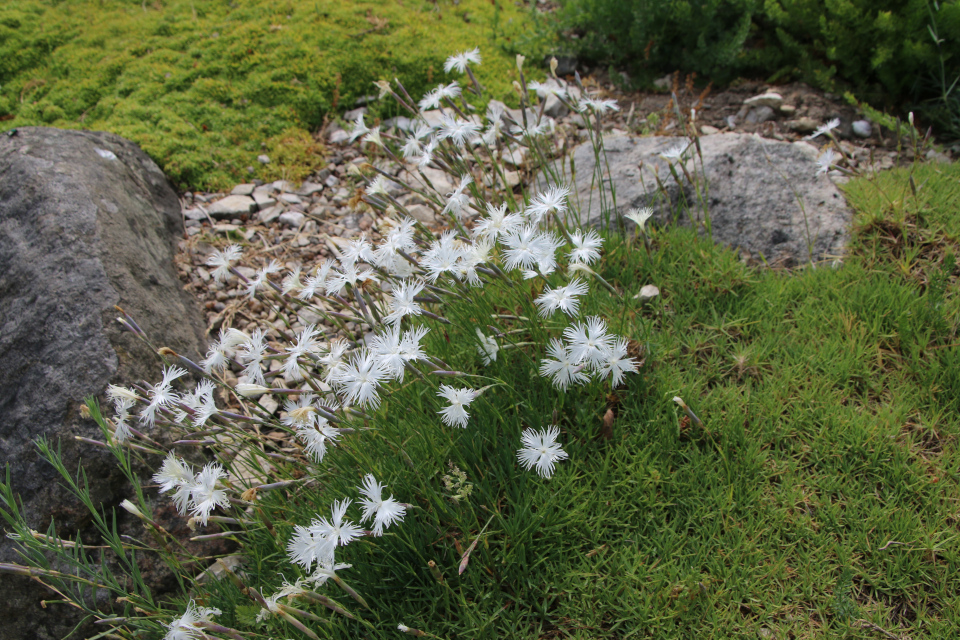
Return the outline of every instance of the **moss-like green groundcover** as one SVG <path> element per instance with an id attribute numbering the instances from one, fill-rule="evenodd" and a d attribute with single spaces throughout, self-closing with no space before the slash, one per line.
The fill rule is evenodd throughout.
<path id="1" fill-rule="evenodd" d="M 507 0 L 336 0 L 275 1 L 259 0 L 154 0 L 6 0 L 0 4 L 0 130 L 36 125 L 111 131 L 138 142 L 181 188 L 220 189 L 248 178 L 302 178 L 322 150 L 310 136 L 330 113 L 352 107 L 358 98 L 375 93 L 374 80 L 399 78 L 416 97 L 437 83 L 457 78 L 442 71 L 445 57 L 478 45 L 485 59 L 478 72 L 491 98 L 509 99 L 516 73 L 513 56 L 517 43 L 531 36 L 525 8 Z M 392 106 L 373 106 L 376 114 L 389 117 Z M 261 153 L 272 159 L 266 166 L 256 162 Z"/>

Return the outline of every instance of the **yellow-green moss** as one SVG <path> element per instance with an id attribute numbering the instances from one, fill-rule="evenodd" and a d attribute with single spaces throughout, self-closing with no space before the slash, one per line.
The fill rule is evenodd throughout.
<path id="1" fill-rule="evenodd" d="M 0 119 L 0 129 L 38 125 L 111 131 L 138 142 L 181 188 L 218 189 L 251 177 L 246 168 L 255 167 L 254 177 L 302 176 L 318 152 L 305 135 L 318 129 L 326 116 L 352 106 L 359 97 L 376 93 L 372 81 L 399 77 L 415 97 L 439 82 L 452 79 L 441 70 L 446 56 L 479 45 L 485 59 L 478 73 L 490 96 L 513 102 L 511 84 L 516 77 L 513 55 L 516 43 L 534 37 L 525 9 L 508 0 L 461 0 L 457 6 L 448 0 L 313 0 L 278 2 L 274 0 L 173 0 L 142 3 L 138 0 L 8 0 L 0 6 Z M 371 105 L 375 115 L 387 117 L 398 112 L 393 104 Z M 265 153 L 274 161 L 267 165 L 256 163 L 256 156 Z M 296 140 L 295 150 L 283 151 L 283 141 Z"/>

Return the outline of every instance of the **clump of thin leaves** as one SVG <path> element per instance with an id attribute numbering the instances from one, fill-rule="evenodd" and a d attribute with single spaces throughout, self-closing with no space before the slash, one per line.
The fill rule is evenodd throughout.
<path id="1" fill-rule="evenodd" d="M 594 269 L 602 258 L 603 240 L 594 230 L 578 228 L 568 188 L 551 167 L 553 122 L 527 92 L 552 95 L 596 120 L 617 105 L 577 92 L 575 100 L 562 83 L 525 85 L 520 57 L 520 116 L 513 116 L 495 103 L 481 118 L 466 99 L 483 93 L 473 70 L 482 61 L 478 49 L 452 56 L 445 68 L 466 78 L 442 84 L 415 103 L 398 81 L 378 83 L 382 98 L 394 100 L 412 116 L 412 130 L 393 134 L 357 118 L 351 134 L 377 159 L 354 170 L 355 206 L 376 211 L 382 223 L 379 243 L 364 236 L 338 243 L 338 258 L 315 265 L 245 264 L 245 249 L 235 244 L 212 251 L 207 262 L 217 283 L 236 279 L 247 295 L 274 310 L 277 324 L 221 330 L 200 363 L 167 349 L 158 350 L 165 362 L 159 382 L 108 389 L 114 412 L 106 418 L 92 400 L 89 407 L 137 491 L 122 507 L 144 522 L 185 591 L 180 609 L 158 604 L 141 580 L 132 591 L 121 579 L 106 585 L 80 545 L 72 561 L 76 577 L 36 568 L 45 576 L 81 586 L 64 597 L 112 628 L 113 637 L 161 636 L 168 640 L 213 637 L 251 637 L 279 623 L 287 632 L 316 639 L 316 625 L 352 621 L 365 628 L 427 635 L 381 615 L 362 593 L 375 585 L 348 586 L 341 575 L 364 575 L 359 563 L 392 561 L 375 551 L 379 543 L 389 550 L 410 526 L 442 529 L 446 510 L 463 507 L 473 490 L 488 500 L 486 524 L 459 560 L 462 575 L 488 526 L 512 506 L 476 477 L 471 480 L 452 463 L 459 480 L 425 483 L 418 461 L 431 458 L 441 465 L 475 454 L 478 440 L 507 479 L 535 473 L 534 482 L 555 481 L 569 455 L 553 411 L 526 412 L 521 429 L 502 407 L 519 406 L 516 376 L 543 376 L 543 388 L 559 396 L 585 384 L 612 391 L 639 367 L 624 338 L 609 331 L 608 319 L 583 313 L 585 299 L 596 286 L 617 293 Z M 248 557 L 260 557 L 256 545 L 271 544 L 281 580 L 217 564 L 217 587 L 201 587 L 184 567 L 198 560 L 151 517 L 152 488 L 142 492 L 133 460 L 152 466 L 155 488 L 196 531 L 216 524 L 220 532 L 196 535 L 193 540 L 228 538 Z M 508 189 L 502 156 L 522 148 L 551 180 L 546 189 L 533 193 Z M 397 182 L 447 221 L 447 230 L 436 233 L 417 221 L 393 194 Z M 128 573 L 137 574 L 133 548 L 101 516 L 99 527 Z M 20 528 L 16 536 L 33 547 L 28 558 L 39 563 L 44 551 L 66 552 L 64 542 Z M 96 608 L 84 590 L 106 588 L 130 605 L 121 617 Z M 357 605 L 349 607 L 322 593 L 332 583 Z M 427 172 L 440 170 L 455 188 L 438 191 Z M 132 317 L 119 320 L 141 339 L 148 340 Z M 210 454 L 206 464 L 191 463 L 198 448 Z M 444 585 L 443 571 L 430 560 L 432 578 Z M 391 424 L 416 424 L 400 438 Z M 79 496 L 85 487 L 62 473 Z M 418 537 L 408 533 L 402 544 L 416 547 Z M 237 266 L 255 267 L 254 276 L 244 276 Z M 347 322 L 364 328 L 362 336 L 348 330 Z M 44 451 L 57 464 L 56 452 L 43 444 Z M 398 173 L 384 170 L 391 163 L 405 168 Z M 5 500 L 16 516 L 13 496 Z"/>

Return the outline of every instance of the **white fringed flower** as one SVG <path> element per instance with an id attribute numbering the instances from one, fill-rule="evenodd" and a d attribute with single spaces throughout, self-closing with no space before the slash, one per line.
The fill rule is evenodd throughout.
<path id="1" fill-rule="evenodd" d="M 330 425 L 324 417 L 315 415 L 312 424 L 297 426 L 297 437 L 305 443 L 305 449 L 316 464 L 321 463 L 326 453 L 328 444 L 335 445 L 340 435 L 340 431 Z"/>
<path id="2" fill-rule="evenodd" d="M 385 485 L 378 482 L 372 474 L 367 474 L 363 480 L 363 484 L 359 490 L 364 497 L 360 500 L 363 512 L 360 522 L 362 523 L 373 517 L 373 536 L 381 536 L 384 529 L 397 522 L 401 522 L 405 516 L 406 507 L 394 499 L 392 495 L 388 499 L 383 499 L 382 494 Z"/>
<path id="3" fill-rule="evenodd" d="M 415 301 L 415 297 L 419 296 L 426 285 L 420 281 L 401 281 L 391 292 L 392 297 L 389 303 L 392 312 L 385 316 L 384 321 L 390 324 L 398 325 L 403 317 L 408 315 L 417 316 L 422 313 L 422 308 L 420 304 Z"/>
<path id="4" fill-rule="evenodd" d="M 489 337 L 482 333 L 479 328 L 476 328 L 476 333 L 478 337 L 479 341 L 478 351 L 482 358 L 484 366 L 496 361 L 499 349 L 499 345 L 493 337 Z"/>
<path id="5" fill-rule="evenodd" d="M 449 57 L 445 62 L 444 66 L 444 70 L 447 74 L 454 70 L 460 73 L 465 73 L 469 64 L 481 65 L 481 56 L 479 52 L 479 48 L 475 48 L 471 50 L 462 52 Z"/>
<path id="6" fill-rule="evenodd" d="M 549 428 L 539 431 L 529 428 L 522 433 L 521 438 L 523 447 L 519 450 L 517 456 L 522 466 L 527 470 L 535 466 L 538 473 L 541 477 L 550 478 L 554 471 L 555 463 L 566 459 L 568 455 L 556 441 L 559 434 L 559 428 L 551 425 Z"/>
<path id="7" fill-rule="evenodd" d="M 358 138 L 367 134 L 371 130 L 364 124 L 364 116 L 363 112 L 360 112 L 357 117 L 348 140 L 352 142 Z"/>
<path id="8" fill-rule="evenodd" d="M 831 132 L 839 126 L 841 122 L 839 118 L 834 118 L 825 124 L 817 127 L 813 133 L 803 138 L 806 140 L 812 140 L 821 135 L 832 135 Z"/>
<path id="9" fill-rule="evenodd" d="M 240 258 L 242 251 L 239 245 L 233 244 L 222 250 L 215 250 L 207 259 L 206 264 L 215 268 L 211 275 L 213 276 L 216 282 L 221 282 L 228 276 L 233 263 Z"/>
<path id="10" fill-rule="evenodd" d="M 579 303 L 578 296 L 588 293 L 588 285 L 577 277 L 567 285 L 553 289 L 547 287 L 543 294 L 534 300 L 539 309 L 539 315 L 545 318 L 550 316 L 558 309 L 570 316 L 575 316 L 578 311 Z"/>
<path id="11" fill-rule="evenodd" d="M 531 201 L 526 210 L 526 214 L 534 224 L 538 223 L 545 217 L 554 212 L 561 217 L 567 212 L 567 199 L 570 194 L 570 188 L 560 185 L 553 185 L 545 191 L 538 194 Z"/>
<path id="12" fill-rule="evenodd" d="M 333 380 L 340 388 L 346 400 L 351 403 L 363 406 L 368 404 L 374 407 L 379 406 L 380 400 L 377 391 L 383 381 L 390 376 L 390 372 L 380 360 L 367 350 L 359 350 L 350 360 L 349 364 L 345 364 L 337 371 Z"/>
<path id="13" fill-rule="evenodd" d="M 636 373 L 638 369 L 638 365 L 634 359 L 627 357 L 627 341 L 622 338 L 617 338 L 610 349 L 606 351 L 597 367 L 599 374 L 603 377 L 611 376 L 612 387 L 617 387 L 622 381 L 626 372 Z"/>
<path id="14" fill-rule="evenodd" d="M 818 168 L 816 172 L 817 176 L 828 173 L 827 172 L 832 168 L 839 156 L 835 153 L 833 149 L 827 149 L 816 161 Z"/>
<path id="15" fill-rule="evenodd" d="M 158 409 L 171 403 L 176 399 L 176 395 L 173 391 L 171 386 L 173 381 L 183 376 L 188 372 L 184 368 L 173 366 L 163 368 L 163 376 L 161 382 L 150 386 L 150 400 L 147 406 L 140 413 L 140 422 L 152 426 L 155 421 L 155 415 Z"/>
<path id="16" fill-rule="evenodd" d="M 418 105 L 421 111 L 440 108 L 444 99 L 453 99 L 457 97 L 461 94 L 461 89 L 456 81 L 447 85 L 441 84 L 433 90 L 427 93 L 421 100 Z"/>
<path id="17" fill-rule="evenodd" d="M 447 385 L 440 385 L 440 390 L 437 394 L 450 402 L 450 406 L 446 407 L 439 411 L 443 423 L 449 426 L 456 426 L 462 428 L 466 427 L 469 417 L 466 408 L 479 394 L 474 389 L 456 389 Z"/>
<path id="18" fill-rule="evenodd" d="M 463 217 L 464 211 L 468 211 L 470 195 L 466 190 L 473 182 L 473 178 L 468 175 L 462 175 L 458 187 L 452 192 L 447 194 L 448 199 L 442 213 L 451 213 L 456 216 Z"/>
<path id="19" fill-rule="evenodd" d="M 225 490 L 215 488 L 219 480 L 228 476 L 220 465 L 213 463 L 209 463 L 197 475 L 191 490 L 191 514 L 205 526 L 211 511 L 217 506 L 225 507 L 230 504 Z"/>
<path id="20" fill-rule="evenodd" d="M 447 114 L 441 116 L 439 129 L 437 135 L 438 140 L 443 140 L 450 139 L 458 148 L 463 148 L 466 143 L 471 141 L 476 138 L 481 129 L 481 125 L 471 121 L 466 120 Z"/>
<path id="21" fill-rule="evenodd" d="M 634 208 L 629 210 L 625 217 L 635 223 L 639 228 L 642 233 L 646 233 L 645 225 L 648 219 L 653 216 L 653 211 L 648 207 L 642 207 L 640 208 Z"/>
<path id="22" fill-rule="evenodd" d="M 613 339 L 607 332 L 606 323 L 600 318 L 596 316 L 587 317 L 586 325 L 579 323 L 570 326 L 565 329 L 563 334 L 570 344 L 570 353 L 575 363 L 586 363 L 590 366 L 595 367 L 601 365 L 605 355 L 612 347 Z"/>
<path id="23" fill-rule="evenodd" d="M 544 377 L 550 377 L 554 385 L 565 392 L 570 383 L 583 384 L 589 380 L 588 376 L 583 372 L 584 365 L 578 363 L 572 355 L 569 349 L 558 339 L 552 338 L 547 350 L 549 358 L 540 360 L 540 374 Z"/>
<path id="24" fill-rule="evenodd" d="M 210 622 L 213 616 L 221 615 L 221 610 L 214 608 L 198 607 L 192 599 L 188 604 L 187 609 L 182 616 L 171 621 L 167 626 L 168 630 L 163 640 L 197 640 L 206 636 L 197 623 Z"/>
<path id="25" fill-rule="evenodd" d="M 595 230 L 591 229 L 586 232 L 577 230 L 570 234 L 574 247 L 568 254 L 570 262 L 590 265 L 600 259 L 601 255 L 600 250 L 604 241 Z"/>

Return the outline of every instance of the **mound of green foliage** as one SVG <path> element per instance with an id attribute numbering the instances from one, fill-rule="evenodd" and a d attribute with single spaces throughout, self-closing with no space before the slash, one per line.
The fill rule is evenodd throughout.
<path id="1" fill-rule="evenodd" d="M 138 142 L 181 188 L 219 189 L 251 177 L 300 179 L 320 161 L 321 148 L 310 135 L 335 111 L 352 108 L 358 98 L 376 93 L 373 81 L 399 78 L 415 98 L 447 77 L 442 68 L 446 56 L 480 45 L 489 97 L 509 98 L 516 73 L 512 57 L 504 53 L 526 30 L 526 13 L 512 2 L 483 0 L 440 1 L 316 0 L 309 2 L 253 0 L 174 0 L 142 3 L 138 0 L 8 0 L 0 4 L 0 129 L 37 125 L 110 131 Z M 255 158 L 263 153 L 273 160 L 261 166 Z M 373 113 L 386 117 L 391 115 L 374 103 Z"/>
<path id="2" fill-rule="evenodd" d="M 951 0 L 835 0 L 566 0 L 562 17 L 566 26 L 579 29 L 581 53 L 595 60 L 606 61 L 649 77 L 676 70 L 699 73 L 721 84 L 742 77 L 765 77 L 771 81 L 800 79 L 827 90 L 852 89 L 859 97 L 875 104 L 922 107 L 923 114 L 945 134 L 960 138 L 960 96 L 954 83 L 960 78 L 960 2 Z"/>

